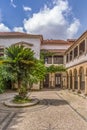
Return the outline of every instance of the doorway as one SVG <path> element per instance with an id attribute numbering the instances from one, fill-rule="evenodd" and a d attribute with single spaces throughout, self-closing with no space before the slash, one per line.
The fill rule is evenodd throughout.
<path id="1" fill-rule="evenodd" d="M 59 87 L 60 89 L 61 85 L 61 74 L 55 74 L 55 87 Z"/>
<path id="2" fill-rule="evenodd" d="M 49 75 L 48 73 L 45 77 L 44 81 L 43 82 L 43 87 L 45 88 L 49 88 Z"/>

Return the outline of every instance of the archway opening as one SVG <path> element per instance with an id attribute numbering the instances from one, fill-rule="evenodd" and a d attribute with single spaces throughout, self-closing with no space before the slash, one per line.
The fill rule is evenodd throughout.
<path id="1" fill-rule="evenodd" d="M 74 88 L 77 89 L 78 89 L 78 79 L 77 70 L 75 68 L 74 73 Z"/>

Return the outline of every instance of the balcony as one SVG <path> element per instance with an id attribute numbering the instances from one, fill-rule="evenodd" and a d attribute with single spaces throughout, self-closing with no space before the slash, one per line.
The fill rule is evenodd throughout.
<path id="1" fill-rule="evenodd" d="M 78 44 L 74 47 L 73 46 L 72 50 L 68 50 L 70 51 L 66 54 L 65 59 L 66 59 L 65 63 L 65 65 L 68 69 L 68 67 L 73 67 L 71 66 L 77 65 L 86 61 L 87 61 L 87 46 L 85 40 L 84 40 Z"/>
<path id="2" fill-rule="evenodd" d="M 63 64 L 63 56 L 59 56 L 55 55 L 57 56 L 49 56 L 45 57 L 44 61 L 46 62 L 44 62 L 46 66 L 47 65 L 48 66 L 53 64 L 58 65 L 58 64 L 61 65 Z"/>
<path id="3" fill-rule="evenodd" d="M 87 54 L 84 54 L 80 56 L 67 63 L 66 62 L 66 66 L 65 64 L 66 68 L 71 67 L 75 65 L 78 65 L 79 64 L 87 61 Z"/>

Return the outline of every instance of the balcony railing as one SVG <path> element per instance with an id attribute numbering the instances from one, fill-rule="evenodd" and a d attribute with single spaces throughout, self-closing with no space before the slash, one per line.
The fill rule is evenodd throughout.
<path id="1" fill-rule="evenodd" d="M 45 57 L 45 64 L 63 64 L 63 56 L 47 56 L 49 57 Z"/>

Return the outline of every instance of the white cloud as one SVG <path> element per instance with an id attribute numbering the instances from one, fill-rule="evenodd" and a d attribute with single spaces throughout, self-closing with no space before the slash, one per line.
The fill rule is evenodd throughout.
<path id="1" fill-rule="evenodd" d="M 23 27 L 15 27 L 14 26 L 13 31 L 18 32 L 23 32 Z"/>
<path id="2" fill-rule="evenodd" d="M 75 19 L 73 23 L 71 23 L 71 24 L 67 30 L 67 33 L 69 37 L 73 37 L 74 34 L 76 34 L 80 25 L 80 23 L 78 19 Z"/>
<path id="3" fill-rule="evenodd" d="M 10 29 L 2 23 L 0 23 L 0 32 L 10 32 Z"/>
<path id="4" fill-rule="evenodd" d="M 12 6 L 15 8 L 18 7 L 14 4 L 14 0 L 10 0 Z"/>
<path id="5" fill-rule="evenodd" d="M 80 24 L 79 20 L 75 18 L 72 18 L 72 22 L 71 22 L 68 20 L 70 16 L 71 12 L 71 9 L 68 3 L 68 0 L 54 0 L 53 3 L 53 7 L 51 8 L 46 5 L 45 5 L 43 9 L 39 9 L 41 10 L 37 13 L 34 13 L 32 17 L 28 19 L 24 19 L 24 28 L 27 32 L 28 33 L 42 34 L 44 37 L 45 38 L 61 39 L 72 38 L 77 32 L 79 28 Z"/>
<path id="6" fill-rule="evenodd" d="M 31 11 L 32 9 L 30 7 L 26 6 L 23 5 L 23 10 L 26 11 Z"/>

